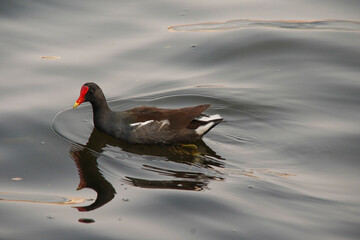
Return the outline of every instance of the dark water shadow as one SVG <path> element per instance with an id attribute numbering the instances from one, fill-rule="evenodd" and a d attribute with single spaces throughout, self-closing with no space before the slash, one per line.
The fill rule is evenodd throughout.
<path id="1" fill-rule="evenodd" d="M 103 175 L 100 171 L 98 167 L 97 159 L 98 155 L 92 151 L 85 147 L 83 148 L 75 148 L 75 147 L 70 150 L 70 154 L 76 165 L 78 169 L 80 180 L 77 190 L 80 190 L 84 188 L 89 188 L 94 190 L 97 194 L 97 198 L 92 204 L 87 206 L 74 207 L 80 211 L 90 211 L 98 208 L 104 205 L 113 199 L 116 193 L 115 189 L 110 182 L 105 179 Z"/>
<path id="2" fill-rule="evenodd" d="M 73 145 L 70 151 L 70 156 L 74 161 L 78 169 L 80 180 L 77 190 L 88 188 L 92 189 L 97 193 L 97 197 L 93 203 L 87 206 L 75 207 L 80 211 L 91 211 L 101 207 L 109 202 L 115 197 L 116 191 L 112 184 L 107 180 L 98 165 L 98 159 L 102 154 L 107 146 L 111 146 L 119 148 L 123 151 L 134 154 L 152 156 L 164 158 L 168 161 L 195 166 L 199 169 L 212 169 L 212 167 L 223 167 L 223 159 L 201 140 L 191 145 L 138 145 L 126 143 L 105 134 L 94 128 L 85 146 Z M 130 185 L 142 188 L 171 189 L 183 190 L 200 191 L 205 189 L 211 180 L 224 180 L 223 176 L 218 176 L 208 175 L 202 171 L 178 171 L 165 168 L 152 166 L 150 161 L 149 164 L 142 165 L 142 169 L 160 175 L 175 178 L 175 180 L 154 180 L 136 177 L 126 176 L 121 180 Z"/>

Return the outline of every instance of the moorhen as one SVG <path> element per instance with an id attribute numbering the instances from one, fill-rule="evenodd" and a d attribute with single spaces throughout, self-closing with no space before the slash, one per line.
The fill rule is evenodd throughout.
<path id="1" fill-rule="evenodd" d="M 93 119 L 94 125 L 98 130 L 129 143 L 154 144 L 158 143 L 171 144 L 195 142 L 215 126 L 220 123 L 223 119 L 219 114 L 209 116 L 202 114 L 211 104 L 207 104 L 177 109 L 164 109 L 153 107 L 149 107 L 143 106 L 119 112 L 115 112 L 110 109 L 107 103 L 104 95 L 100 87 L 94 83 L 87 83 L 82 86 L 79 97 L 72 108 L 75 108 L 84 102 L 90 102 L 93 109 Z"/>

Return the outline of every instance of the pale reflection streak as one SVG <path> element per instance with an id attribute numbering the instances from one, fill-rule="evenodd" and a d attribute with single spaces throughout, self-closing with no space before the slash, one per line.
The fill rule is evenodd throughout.
<path id="1" fill-rule="evenodd" d="M 220 21 L 178 25 L 168 27 L 168 30 L 172 32 L 190 31 L 191 32 L 213 32 L 231 30 L 245 28 L 263 27 L 278 28 L 294 29 L 313 30 L 333 30 L 360 31 L 360 21 L 327 19 L 328 20 L 268 20 L 246 19 L 236 19 L 234 20 Z"/>
<path id="2" fill-rule="evenodd" d="M 34 194 L 18 193 L 4 192 L 0 192 L 0 201 L 15 202 L 36 203 L 44 204 L 65 205 L 69 205 L 82 203 L 86 201 L 86 199 L 85 198 L 73 197 L 65 197 L 49 195 L 40 195 Z"/>

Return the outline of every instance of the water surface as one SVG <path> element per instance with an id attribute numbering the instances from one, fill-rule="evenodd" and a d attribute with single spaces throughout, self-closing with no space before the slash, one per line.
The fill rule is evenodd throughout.
<path id="1" fill-rule="evenodd" d="M 166 1 L 17 1 L 0 2 L 1 77 L 0 112 L 0 181 L 0 239 L 266 239 L 357 239 L 360 234 L 360 186 L 359 169 L 360 115 L 358 108 L 360 101 L 360 51 L 357 2 L 325 1 L 312 2 L 308 1 L 223 1 L 219 3 L 205 1 L 173 3 Z M 131 145 L 109 137 L 93 128 L 91 106 L 85 103 L 73 111 L 71 107 L 77 98 L 82 84 L 89 81 L 97 82 L 102 88 L 112 109 L 119 111 L 137 106 L 146 105 L 171 108 L 210 103 L 208 114 L 220 114 L 225 120 L 193 146 L 159 146 Z"/>

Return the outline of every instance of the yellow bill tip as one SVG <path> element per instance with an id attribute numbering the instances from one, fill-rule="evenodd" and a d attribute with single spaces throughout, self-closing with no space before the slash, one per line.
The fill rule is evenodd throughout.
<path id="1" fill-rule="evenodd" d="M 80 105 L 80 103 L 76 102 L 75 103 L 73 106 L 73 110 L 74 109 Z"/>

